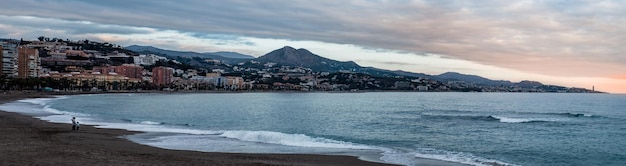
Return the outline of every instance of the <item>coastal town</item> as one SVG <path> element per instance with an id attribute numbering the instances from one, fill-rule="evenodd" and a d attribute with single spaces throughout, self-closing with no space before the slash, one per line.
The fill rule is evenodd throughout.
<path id="1" fill-rule="evenodd" d="M 595 93 L 596 91 L 583 88 L 570 88 L 552 85 L 546 85 L 533 81 L 524 81 L 517 83 L 489 80 L 481 82 L 464 80 L 463 77 L 484 78 L 476 76 L 447 73 L 438 76 L 406 74 L 386 70 L 360 67 L 356 63 L 340 62 L 320 57 L 305 50 L 286 47 L 277 50 L 258 58 L 221 59 L 202 57 L 190 57 L 170 55 L 156 51 L 133 51 L 112 43 L 83 40 L 76 41 L 42 36 L 35 40 L 0 39 L 2 66 L 2 75 L 0 81 L 0 88 L 4 91 L 27 90 L 44 91 L 97 92 L 114 92 L 125 91 L 129 92 L 148 91 L 276 91 L 344 91 L 349 92 L 372 91 L 465 92 L 547 92 L 570 93 Z M 281 56 L 291 56 L 293 63 L 282 61 Z M 323 68 L 311 64 L 322 64 L 330 67 Z M 308 59 L 318 59 L 309 63 L 303 63 Z"/>

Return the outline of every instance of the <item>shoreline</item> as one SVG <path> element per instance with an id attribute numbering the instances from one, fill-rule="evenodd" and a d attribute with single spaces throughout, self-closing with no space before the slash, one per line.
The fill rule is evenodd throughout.
<path id="1" fill-rule="evenodd" d="M 71 125 L 66 124 L 46 122 L 27 115 L 0 110 L 0 151 L 0 165 L 28 165 L 71 164 L 110 165 L 367 165 L 394 165 L 386 163 L 380 163 L 362 160 L 353 156 L 306 154 L 266 154 L 205 152 L 166 149 L 139 144 L 125 138 L 125 136 L 142 133 L 120 129 L 103 129 L 88 125 L 81 125 L 81 131 L 71 131 Z M 0 104 L 22 99 L 49 97 L 58 95 L 99 94 L 97 93 L 56 93 L 35 92 L 31 93 L 4 94 L 0 96 Z M 464 165 L 457 163 L 428 159 L 424 159 L 417 165 Z"/>

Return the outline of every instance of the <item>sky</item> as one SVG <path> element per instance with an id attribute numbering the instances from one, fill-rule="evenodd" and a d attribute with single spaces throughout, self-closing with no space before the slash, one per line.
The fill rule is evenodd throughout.
<path id="1" fill-rule="evenodd" d="M 384 0 L 233 0 L 226 1 L 194 0 L 161 1 L 145 0 L 118 0 L 96 1 L 66 0 L 61 1 L 43 0 L 2 0 L 0 4 L 0 38 L 35 40 L 39 36 L 43 36 L 74 40 L 86 39 L 123 45 L 148 45 L 166 49 L 202 52 L 233 51 L 257 57 L 284 46 L 307 49 L 320 56 L 342 61 L 353 61 L 361 65 L 393 70 L 401 70 L 435 75 L 447 72 L 455 72 L 482 76 L 490 79 L 515 81 L 532 80 L 548 84 L 591 89 L 614 93 L 626 93 L 626 6 L 626 1 L 616 0 Z"/>

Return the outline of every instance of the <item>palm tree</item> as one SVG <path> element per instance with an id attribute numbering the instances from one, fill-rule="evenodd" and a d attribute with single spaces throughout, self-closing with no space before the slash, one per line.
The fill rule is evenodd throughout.
<path id="1" fill-rule="evenodd" d="M 81 83 L 81 87 L 82 91 L 88 91 L 90 89 L 89 86 L 89 81 L 87 80 L 82 80 Z"/>
<path id="2" fill-rule="evenodd" d="M 120 83 L 117 81 L 113 81 L 111 85 L 113 87 L 110 89 L 115 90 L 119 90 L 120 86 Z"/>

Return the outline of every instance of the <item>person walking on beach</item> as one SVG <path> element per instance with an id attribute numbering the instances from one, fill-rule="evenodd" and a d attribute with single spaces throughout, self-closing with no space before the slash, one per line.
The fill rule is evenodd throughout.
<path id="1" fill-rule="evenodd" d="M 76 130 L 79 130 L 80 125 L 79 122 L 76 122 L 75 127 L 76 125 Z"/>
<path id="2" fill-rule="evenodd" d="M 77 130 L 77 123 L 75 117 L 72 117 L 71 122 L 72 120 L 72 130 Z"/>

